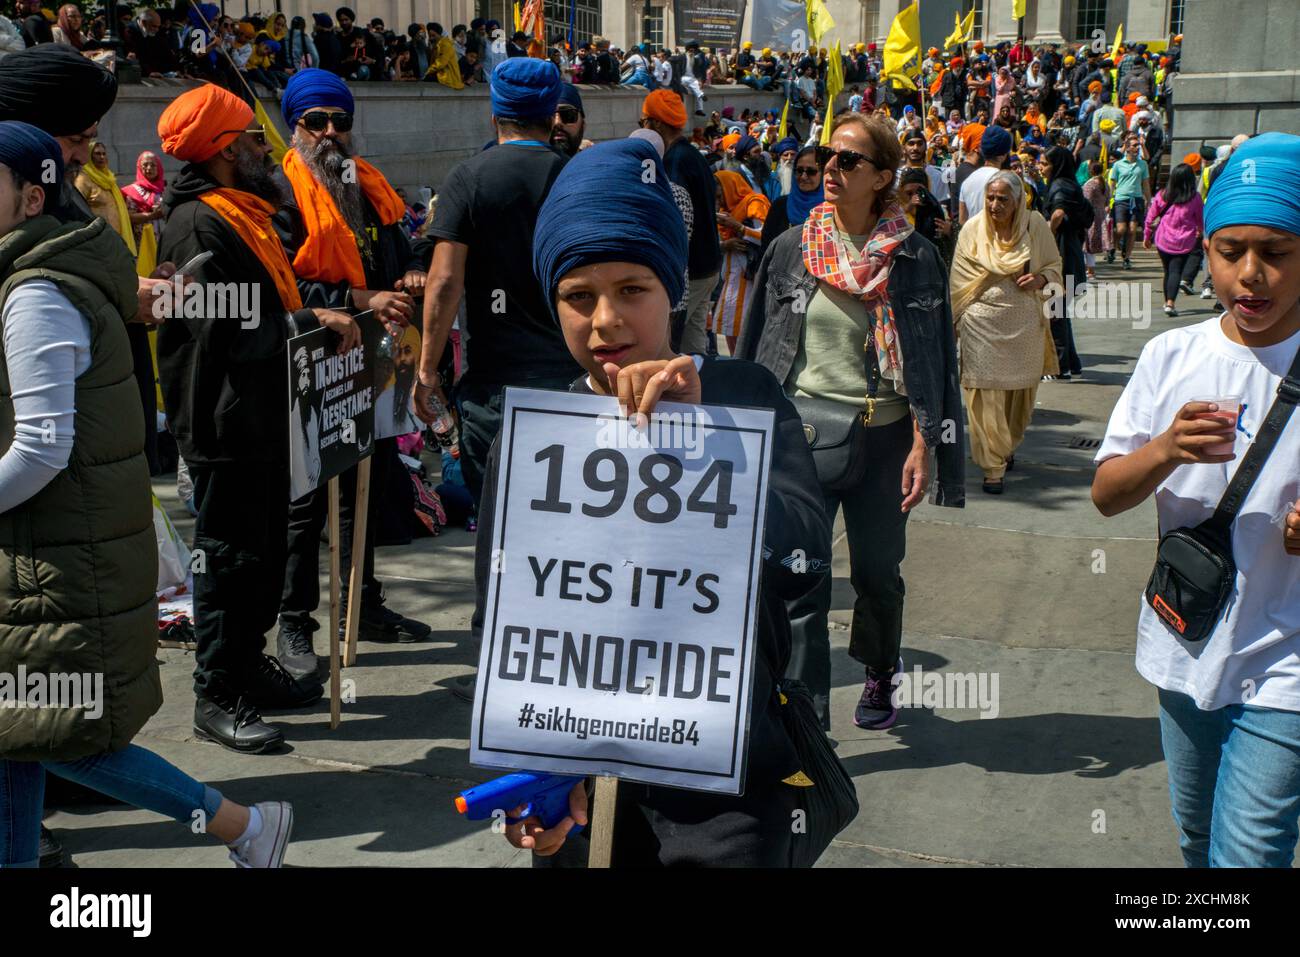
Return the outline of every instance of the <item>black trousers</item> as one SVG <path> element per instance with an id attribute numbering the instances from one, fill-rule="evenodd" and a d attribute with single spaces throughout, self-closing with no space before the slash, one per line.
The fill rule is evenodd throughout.
<path id="1" fill-rule="evenodd" d="M 265 634 L 275 623 L 284 571 L 289 485 L 287 464 L 240 463 L 215 466 L 190 465 L 198 514 L 195 527 L 194 598 L 196 649 L 194 678 L 196 695 L 232 699 L 241 693 L 248 672 L 265 648 Z"/>
<path id="2" fill-rule="evenodd" d="M 479 383 L 468 376 L 457 385 L 455 400 L 461 417 L 460 442 L 460 459 L 463 480 L 473 498 L 476 511 L 484 493 L 483 485 L 489 452 L 502 425 L 505 384 Z M 576 375 L 535 379 L 520 383 L 521 387 L 541 389 L 567 390 Z"/>
<path id="3" fill-rule="evenodd" d="M 287 555 L 283 578 L 283 591 L 278 605 L 282 623 L 315 631 L 313 614 L 320 605 L 319 574 L 320 570 L 321 536 L 328 520 L 328 490 L 323 486 L 288 506 Z M 367 527 L 363 558 L 363 605 L 378 604 L 383 588 L 374 575 L 374 545 L 379 513 L 385 500 L 378 492 L 386 487 L 393 470 L 400 467 L 396 438 L 377 439 L 372 457 Z M 343 597 L 347 597 L 355 515 L 357 472 L 355 466 L 340 475 L 340 548 Z"/>
<path id="4" fill-rule="evenodd" d="M 907 513 L 902 513 L 901 473 L 913 441 L 911 417 L 907 416 L 891 425 L 868 429 L 867 473 L 858 487 L 840 491 L 823 490 L 826 513 L 832 523 L 842 505 L 850 560 L 850 579 L 855 595 L 849 649 L 850 656 L 864 665 L 882 671 L 894 668 L 901 648 L 905 589 L 900 570 L 905 554 Z M 792 651 L 785 675 L 803 681 L 810 688 L 815 708 L 825 728 L 830 729 L 828 705 L 831 686 L 829 623 L 834 576 L 825 576 L 817 588 L 787 605 L 792 625 Z"/>
<path id="5" fill-rule="evenodd" d="M 729 867 L 790 868 L 795 837 L 792 822 L 798 799 L 797 788 L 778 782 L 756 786 L 750 781 L 743 796 L 720 795 L 620 781 L 618 791 L 611 862 L 612 868 Z M 588 827 L 577 836 L 570 838 L 553 857 L 532 857 L 534 868 L 586 868 L 590 842 Z"/>
<path id="6" fill-rule="evenodd" d="M 1185 279 L 1190 261 L 1193 256 L 1193 252 L 1179 254 L 1169 253 L 1157 249 L 1164 268 L 1163 287 L 1165 301 L 1176 301 L 1179 291 L 1179 283 Z M 1194 277 L 1198 262 L 1192 269 L 1191 276 Z"/>
<path id="7" fill-rule="evenodd" d="M 161 470 L 157 447 L 157 390 L 148 338 L 148 327 L 139 323 L 127 323 L 127 328 L 134 373 L 141 399 L 144 434 L 144 450 L 151 475 L 158 475 Z"/>

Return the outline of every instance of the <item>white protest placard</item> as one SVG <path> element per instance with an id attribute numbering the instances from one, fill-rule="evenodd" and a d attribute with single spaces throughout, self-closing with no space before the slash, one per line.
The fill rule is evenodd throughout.
<path id="1" fill-rule="evenodd" d="M 623 418 L 613 398 L 513 388 L 506 391 L 495 501 L 485 616 L 471 737 L 472 764 L 574 774 L 602 774 L 649 783 L 735 794 L 743 790 L 748 718 L 755 654 L 755 621 L 774 417 L 772 411 L 661 403 L 643 432 Z"/>

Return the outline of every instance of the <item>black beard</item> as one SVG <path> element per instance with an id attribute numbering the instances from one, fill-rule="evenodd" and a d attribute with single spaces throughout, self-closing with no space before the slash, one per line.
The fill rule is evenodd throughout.
<path id="1" fill-rule="evenodd" d="M 269 160 L 269 156 L 258 151 L 240 149 L 236 156 L 234 174 L 235 188 L 241 191 L 250 193 L 278 207 L 283 203 L 283 195 L 281 187 L 274 177 L 274 167 Z"/>
<path id="2" fill-rule="evenodd" d="M 356 236 L 365 236 L 365 217 L 362 192 L 358 181 L 344 182 L 343 175 L 351 155 L 350 151 L 342 142 L 323 137 L 314 144 L 299 143 L 295 147 L 317 180 L 324 186 L 348 226 Z"/>
<path id="3" fill-rule="evenodd" d="M 754 175 L 757 183 L 761 185 L 766 182 L 770 174 L 770 167 L 766 159 L 760 155 L 760 156 L 745 157 L 744 163 Z"/>
<path id="4" fill-rule="evenodd" d="M 581 133 L 576 137 L 570 135 L 564 128 L 557 126 L 552 132 L 550 140 L 551 146 L 559 150 L 569 157 L 575 156 L 581 146 Z"/>

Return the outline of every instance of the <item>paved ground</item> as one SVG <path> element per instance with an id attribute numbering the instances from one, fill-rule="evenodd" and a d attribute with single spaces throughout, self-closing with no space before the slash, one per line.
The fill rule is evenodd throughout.
<path id="1" fill-rule="evenodd" d="M 862 676 L 845 652 L 851 599 L 845 543 L 836 544 L 834 737 L 858 789 L 863 811 L 821 860 L 826 866 L 1178 866 L 1152 690 L 1135 672 L 1132 659 L 1139 595 L 1153 556 L 1156 517 L 1150 504 L 1115 519 L 1102 519 L 1088 500 L 1093 450 L 1112 406 L 1144 342 L 1162 329 L 1207 318 L 1212 304 L 1183 297 L 1183 316 L 1166 321 L 1157 290 L 1149 328 L 1135 328 L 1134 315 L 1076 321 L 1075 332 L 1088 371 L 1082 381 L 1043 384 L 1033 424 L 1002 498 L 983 495 L 974 466 L 968 471 L 969 504 L 963 511 L 923 506 L 913 515 L 909 532 L 905 665 L 930 671 L 997 674 L 1000 694 L 997 717 L 980 718 L 977 710 L 909 709 L 890 732 L 864 733 L 850 723 Z M 324 702 L 312 712 L 275 715 L 293 748 L 276 756 L 239 756 L 191 737 L 190 653 L 160 650 L 167 702 L 137 740 L 241 802 L 288 797 L 298 812 L 290 865 L 397 865 L 528 866 L 527 858 L 481 826 L 463 822 L 451 807 L 454 792 L 492 776 L 467 765 L 470 706 L 449 692 L 450 679 L 473 671 L 478 654 L 469 637 L 472 535 L 450 531 L 405 549 L 381 549 L 377 563 L 393 606 L 434 626 L 432 642 L 405 646 L 364 645 L 353 678 L 357 697 L 337 731 L 330 731 Z M 223 866 L 224 851 L 155 814 L 116 806 L 57 811 L 48 819 L 79 866 Z M 1155 256 L 1140 253 L 1133 273 L 1103 267 L 1101 278 L 1160 288 Z M 155 487 L 174 509 L 174 488 L 161 482 Z"/>

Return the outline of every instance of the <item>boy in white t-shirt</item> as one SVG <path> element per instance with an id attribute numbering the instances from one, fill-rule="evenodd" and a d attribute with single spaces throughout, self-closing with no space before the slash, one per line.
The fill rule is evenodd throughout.
<path id="1" fill-rule="evenodd" d="M 1187 866 L 1291 866 L 1300 815 L 1300 469 L 1300 414 L 1286 426 L 1233 522 L 1233 555 L 1238 569 L 1233 594 L 1212 633 L 1203 642 L 1186 642 L 1143 599 L 1138 624 L 1137 669 L 1159 689 L 1162 744 L 1168 766 L 1173 815 L 1181 830 L 1180 846 Z M 1155 495 L 1161 533 L 1208 520 L 1263 422 L 1300 346 L 1300 137 L 1271 132 L 1252 139 L 1237 151 L 1206 199 L 1204 246 L 1216 293 L 1227 310 L 1219 318 L 1164 333 L 1148 342 L 1109 422 L 1092 488 L 1093 501 L 1105 516 L 1120 513 Z M 1219 411 L 1211 399 L 1241 397 L 1237 428 L 1204 414 Z M 1215 454 L 1215 447 L 1233 442 L 1233 454 Z"/>

